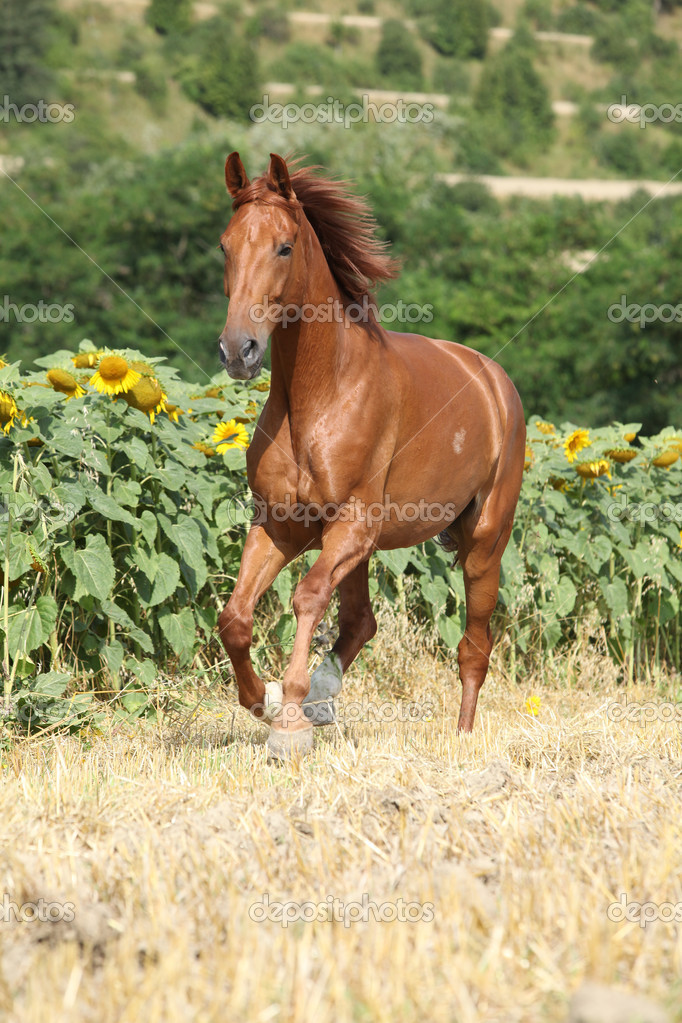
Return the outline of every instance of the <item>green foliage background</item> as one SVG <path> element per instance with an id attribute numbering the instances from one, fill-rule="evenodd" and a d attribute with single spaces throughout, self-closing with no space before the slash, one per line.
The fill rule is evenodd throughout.
<path id="1" fill-rule="evenodd" d="M 12 365 L 0 370 L 0 384 L 29 418 L 0 436 L 0 488 L 4 508 L 34 504 L 33 519 L 2 518 L 5 661 L 30 713 L 39 705 L 86 714 L 93 685 L 120 691 L 131 713 L 144 712 L 159 662 L 184 667 L 220 656 L 212 630 L 223 593 L 231 589 L 246 528 L 243 458 L 238 452 L 209 458 L 198 449 L 220 416 L 252 420 L 263 393 L 231 385 L 217 372 L 217 339 L 227 314 L 217 242 L 231 212 L 222 174 L 226 154 L 238 148 L 251 175 L 264 170 L 270 151 L 303 153 L 368 196 L 382 235 L 403 260 L 403 275 L 380 290 L 378 304 L 418 303 L 425 315 L 405 328 L 465 343 L 499 360 L 516 383 L 527 410 L 554 421 L 562 438 L 577 424 L 591 426 L 594 459 L 622 442 L 623 423 L 642 424 L 638 458 L 591 483 L 577 477 L 552 439 L 531 430 L 532 451 L 512 544 L 505 558 L 497 628 L 515 662 L 600 636 L 627 675 L 662 662 L 679 666 L 679 523 L 667 519 L 614 521 L 609 511 L 624 492 L 635 505 L 680 503 L 680 460 L 668 470 L 653 465 L 655 453 L 674 441 L 682 400 L 682 316 L 642 324 L 610 315 L 620 305 L 678 306 L 682 199 L 652 200 L 642 192 L 621 203 L 515 199 L 500 204 L 476 181 L 447 186 L 442 172 L 669 179 L 682 171 L 681 123 L 613 125 L 604 114 L 612 102 L 675 104 L 681 85 L 679 3 L 636 0 L 566 3 L 526 0 L 507 43 L 492 42 L 489 30 L 509 14 L 479 0 L 402 0 L 375 35 L 336 21 L 315 41 L 291 28 L 287 5 L 258 0 L 249 8 L 219 0 L 217 14 L 197 21 L 185 0 L 155 0 L 139 23 L 127 24 L 112 5 L 61 6 L 56 0 L 4 0 L 0 52 L 0 96 L 18 105 L 46 101 L 73 104 L 77 116 L 67 123 L 23 123 L 5 112 L 0 120 L 0 153 L 14 182 L 0 173 L 0 351 Z M 45 367 L 66 364 L 85 336 L 102 348 L 147 352 L 170 396 L 194 412 L 175 423 L 162 415 L 153 426 L 142 413 L 90 393 L 67 403 L 50 389 L 24 386 L 44 379 Z M 291 123 L 253 117 L 254 103 L 265 103 L 265 80 L 291 82 L 293 102 L 310 102 L 309 85 L 347 105 L 371 87 L 446 92 L 449 106 L 415 123 Z M 462 579 L 434 545 L 376 557 L 372 587 L 437 629 L 445 650 L 454 648 L 462 629 Z M 585 71 L 572 74 L 568 48 L 538 42 L 534 30 L 592 34 Z M 278 615 L 277 657 L 290 641 L 294 619 L 286 607 L 300 567 L 282 575 L 271 598 Z M 552 114 L 556 78 L 579 112 L 568 121 Z M 42 304 L 74 309 L 54 322 L 14 314 Z M 223 396 L 196 398 L 218 381 Z M 360 0 L 357 13 L 374 14 L 373 0 Z"/>

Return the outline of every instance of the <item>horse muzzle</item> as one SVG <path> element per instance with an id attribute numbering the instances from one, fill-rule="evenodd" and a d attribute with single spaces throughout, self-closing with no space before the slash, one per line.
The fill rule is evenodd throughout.
<path id="1" fill-rule="evenodd" d="M 261 349 L 257 340 L 253 338 L 248 338 L 243 341 L 234 356 L 230 351 L 226 342 L 222 337 L 219 342 L 219 356 L 222 364 L 231 378 L 241 380 L 248 380 L 254 378 L 261 370 L 265 349 Z"/>

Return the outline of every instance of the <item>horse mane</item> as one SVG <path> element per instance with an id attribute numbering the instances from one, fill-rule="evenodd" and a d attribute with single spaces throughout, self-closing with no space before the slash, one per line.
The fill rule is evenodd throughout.
<path id="1" fill-rule="evenodd" d="M 232 205 L 233 211 L 250 202 L 260 201 L 290 209 L 298 202 L 318 239 L 330 269 L 347 304 L 372 300 L 371 290 L 379 284 L 398 276 L 400 268 L 399 261 L 391 257 L 388 251 L 388 243 L 378 238 L 376 221 L 366 199 L 353 193 L 349 182 L 319 176 L 320 166 L 307 166 L 294 169 L 289 175 L 296 199 L 287 200 L 278 192 L 266 173 L 255 179 L 239 192 Z M 301 157 L 287 161 L 290 167 L 300 162 Z"/>

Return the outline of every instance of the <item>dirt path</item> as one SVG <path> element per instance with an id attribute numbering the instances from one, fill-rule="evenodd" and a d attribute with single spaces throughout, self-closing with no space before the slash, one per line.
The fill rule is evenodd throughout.
<path id="1" fill-rule="evenodd" d="M 503 198 L 515 195 L 526 196 L 530 198 L 549 198 L 557 195 L 570 196 L 579 196 L 588 201 L 616 201 L 625 199 L 641 188 L 657 198 L 682 194 L 682 182 L 669 183 L 650 180 L 624 180 L 572 179 L 482 175 L 478 176 L 454 173 L 438 175 L 440 179 L 451 185 L 474 180 L 486 185 L 496 197 Z"/>

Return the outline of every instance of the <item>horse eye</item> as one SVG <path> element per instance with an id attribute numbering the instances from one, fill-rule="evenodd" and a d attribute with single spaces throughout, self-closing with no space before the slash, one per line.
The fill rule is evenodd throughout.
<path id="1" fill-rule="evenodd" d="M 285 257 L 289 256 L 293 250 L 293 246 L 289 244 L 285 243 L 285 244 L 281 245 L 278 251 L 278 255 Z"/>

